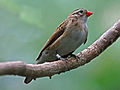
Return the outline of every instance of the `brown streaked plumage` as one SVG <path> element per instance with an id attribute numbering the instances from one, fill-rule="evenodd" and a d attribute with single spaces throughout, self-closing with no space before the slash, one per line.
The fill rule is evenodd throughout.
<path id="1" fill-rule="evenodd" d="M 65 27 L 68 22 L 67 20 L 64 22 L 58 27 L 57 28 L 56 30 L 52 35 L 47 41 L 43 47 L 37 59 L 35 60 L 39 60 L 40 56 L 41 56 L 43 51 L 48 47 L 58 38 L 64 33 Z"/>
<path id="2" fill-rule="evenodd" d="M 42 64 L 40 63 L 55 61 L 61 59 L 67 58 L 70 55 L 83 43 L 85 44 L 87 40 L 88 30 L 86 22 L 87 22 L 87 18 L 91 15 L 92 15 L 92 13 L 84 9 L 78 9 L 74 11 L 73 11 L 61 25 L 60 23 L 60 25 L 52 35 L 47 41 L 45 45 L 43 47 L 37 59 L 36 58 L 37 64 Z M 32 81 L 33 78 L 34 80 L 34 77 L 26 77 L 25 81 L 24 81 L 26 84 Z"/>

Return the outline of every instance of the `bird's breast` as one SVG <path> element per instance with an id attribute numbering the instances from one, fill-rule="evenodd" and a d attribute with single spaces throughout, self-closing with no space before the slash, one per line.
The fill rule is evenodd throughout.
<path id="1" fill-rule="evenodd" d="M 75 45 L 77 47 L 81 45 L 85 40 L 86 36 L 86 32 L 83 30 L 71 30 L 70 35 L 67 36 L 69 37 L 65 37 L 69 39 L 69 43 L 70 42 L 74 44 L 73 48 Z"/>
<path id="2" fill-rule="evenodd" d="M 57 47 L 57 51 L 62 55 L 64 55 L 70 52 L 74 51 L 85 41 L 86 37 L 86 32 L 83 30 L 72 30 L 69 32 L 68 30 L 68 34 L 66 31 L 66 35 L 65 33 L 63 37 L 59 39 L 59 45 Z"/>

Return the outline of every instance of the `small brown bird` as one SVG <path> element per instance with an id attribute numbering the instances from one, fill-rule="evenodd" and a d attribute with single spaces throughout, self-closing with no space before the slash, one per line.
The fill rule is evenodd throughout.
<path id="1" fill-rule="evenodd" d="M 73 55 L 72 53 L 83 43 L 85 44 L 87 40 L 88 30 L 87 23 L 86 23 L 89 16 L 93 14 L 92 13 L 84 9 L 78 9 L 74 11 L 73 11 L 61 25 L 60 23 L 60 25 L 52 35 L 47 41 L 45 45 L 43 47 L 37 59 L 36 58 L 37 64 L 40 64 L 46 62 L 50 62 L 55 61 L 61 59 L 67 58 L 69 55 Z M 33 78 L 31 77 L 26 77 L 25 81 L 24 81 L 26 84 L 32 81 Z"/>

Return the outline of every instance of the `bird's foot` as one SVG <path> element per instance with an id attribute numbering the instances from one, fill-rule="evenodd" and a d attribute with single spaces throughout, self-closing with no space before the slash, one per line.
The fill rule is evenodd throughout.
<path id="1" fill-rule="evenodd" d="M 79 59 L 79 57 L 74 54 L 71 54 L 70 57 L 74 57 L 75 59 Z"/>

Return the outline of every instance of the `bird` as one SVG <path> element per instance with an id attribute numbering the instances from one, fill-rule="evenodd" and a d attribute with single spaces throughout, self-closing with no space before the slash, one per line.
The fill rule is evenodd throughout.
<path id="1" fill-rule="evenodd" d="M 77 48 L 81 46 L 81 45 L 86 43 L 88 34 L 88 30 L 87 21 L 88 17 L 92 15 L 93 13 L 89 11 L 88 11 L 85 9 L 78 9 L 74 10 L 65 20 L 65 21 L 60 24 L 55 31 L 47 41 L 41 50 L 39 55 L 36 60 L 37 65 L 38 64 L 41 64 L 45 62 L 49 62 L 56 61 L 61 59 L 64 60 L 69 56 L 76 56 L 73 53 Z M 29 83 L 34 79 L 36 78 L 30 77 L 29 76 L 25 78 L 24 83 L 28 84 Z"/>

